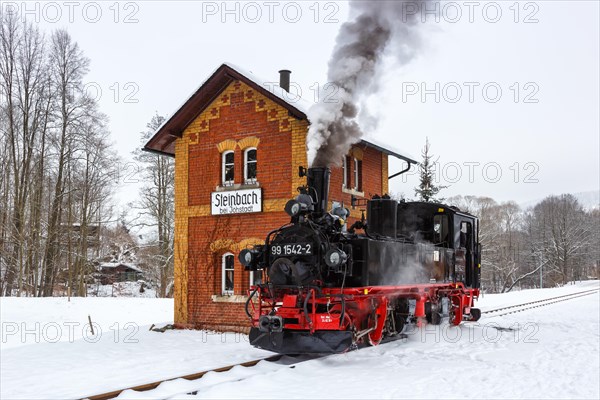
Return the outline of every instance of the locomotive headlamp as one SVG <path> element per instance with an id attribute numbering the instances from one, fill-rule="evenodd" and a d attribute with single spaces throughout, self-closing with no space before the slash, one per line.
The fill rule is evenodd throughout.
<path id="1" fill-rule="evenodd" d="M 240 250 L 240 255 L 238 257 L 240 261 L 240 265 L 241 264 L 245 267 L 246 267 L 252 263 L 252 253 L 249 249 L 245 249 L 241 251 Z"/>
<path id="2" fill-rule="evenodd" d="M 260 259 L 261 255 L 261 251 L 255 248 L 253 249 L 246 249 L 242 250 L 238 256 L 238 260 L 240 260 L 240 264 L 242 264 L 247 271 L 255 271 L 258 267 L 257 265 Z"/>
<path id="3" fill-rule="evenodd" d="M 346 253 L 341 250 L 337 249 L 330 249 L 325 255 L 325 262 L 328 266 L 333 268 L 341 265 L 346 262 L 347 258 L 347 257 Z"/>
<path id="4" fill-rule="evenodd" d="M 291 217 L 293 217 L 297 216 L 300 212 L 302 208 L 301 204 L 298 201 L 294 200 L 289 200 L 286 204 L 284 209 L 287 214 Z"/>

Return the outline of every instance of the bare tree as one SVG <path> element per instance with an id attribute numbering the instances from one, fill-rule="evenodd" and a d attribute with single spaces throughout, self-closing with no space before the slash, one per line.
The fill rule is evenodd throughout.
<path id="1" fill-rule="evenodd" d="M 116 156 L 109 142 L 105 116 L 97 110 L 97 103 L 84 94 L 82 81 L 88 69 L 89 61 L 66 31 L 57 30 L 48 39 L 34 26 L 21 21 L 16 13 L 11 12 L 0 15 L 0 156 L 2 160 L 0 170 L 0 295 L 52 295 L 57 283 L 63 288 L 75 288 L 78 295 L 85 295 L 85 282 L 90 275 L 93 258 L 89 238 L 99 233 L 99 225 L 110 218 L 110 195 L 113 189 L 108 171 L 115 162 Z M 93 247 L 98 257 L 98 247 L 94 242 Z"/>
<path id="2" fill-rule="evenodd" d="M 30 237 L 26 232 L 28 213 L 27 207 L 32 186 L 30 181 L 40 137 L 45 134 L 48 118 L 48 81 L 43 36 L 38 29 L 28 24 L 20 24 L 16 15 L 11 13 L 7 13 L 2 16 L 0 32 L 0 57 L 2 61 L 0 68 L 1 82 L 6 124 L 5 134 L 8 145 L 8 157 L 10 165 L 12 205 L 10 241 L 13 245 L 6 267 L 4 294 L 9 295 L 13 293 L 15 280 L 18 279 L 17 294 L 21 293 L 23 276 L 30 267 L 28 262 L 32 253 Z"/>
<path id="3" fill-rule="evenodd" d="M 173 282 L 173 276 L 174 250 L 173 245 L 174 223 L 174 160 L 169 157 L 138 150 L 134 152 L 135 159 L 139 164 L 144 181 L 148 183 L 140 190 L 140 199 L 134 206 L 139 212 L 134 224 L 139 227 L 151 227 L 154 231 L 157 250 L 154 254 L 150 252 L 145 253 L 152 256 L 153 260 L 148 263 L 150 267 L 156 270 L 159 283 L 159 296 L 166 297 Z M 165 120 L 162 116 L 155 115 L 147 125 L 147 130 L 141 134 L 141 142 L 145 144 Z"/>
<path id="4" fill-rule="evenodd" d="M 522 261 L 526 250 L 522 220 L 522 214 L 520 208 L 516 203 L 511 201 L 499 204 L 489 197 L 465 196 L 456 196 L 448 199 L 449 203 L 457 206 L 462 210 L 470 213 L 479 217 L 480 222 L 479 240 L 483 247 L 482 262 L 482 281 L 488 291 L 495 292 L 504 292 L 509 291 L 527 277 L 530 271 Z"/>
<path id="5" fill-rule="evenodd" d="M 565 283 L 570 280 L 581 276 L 581 266 L 590 261 L 587 255 L 593 235 L 593 228 L 590 223 L 589 215 L 583 209 L 575 197 L 569 194 L 564 194 L 560 196 L 549 196 L 532 209 L 527 218 L 529 237 L 529 244 L 531 248 L 532 256 L 538 264 L 546 266 L 543 277 L 550 279 L 550 283 Z"/>
<path id="6" fill-rule="evenodd" d="M 94 257 L 89 251 L 100 244 L 91 237 L 99 235 L 100 226 L 108 221 L 106 216 L 110 216 L 106 209 L 109 202 L 113 187 L 111 177 L 108 172 L 117 161 L 117 155 L 111 150 L 108 135 L 104 128 L 104 116 L 99 114 L 91 114 L 89 120 L 81 128 L 78 142 L 79 144 L 72 158 L 75 162 L 73 168 L 74 179 L 77 190 L 73 192 L 73 201 L 70 206 L 75 217 L 76 224 L 73 228 L 76 233 L 76 257 L 70 275 L 69 287 L 76 288 L 77 295 L 84 296 L 86 292 L 85 278 L 93 272 L 91 262 Z"/>
<path id="7" fill-rule="evenodd" d="M 90 102 L 83 92 L 83 76 L 88 72 L 89 60 L 84 56 L 77 43 L 73 42 L 69 34 L 63 30 L 57 30 L 51 35 L 50 64 L 54 86 L 53 93 L 57 102 L 56 118 L 57 130 L 55 149 L 57 156 L 56 174 L 47 226 L 47 239 L 44 258 L 43 285 L 41 292 L 44 296 L 52 296 L 55 280 L 59 271 L 57 266 L 62 230 L 61 221 L 64 209 L 65 181 L 72 142 L 74 134 L 81 126 L 82 121 L 88 114 Z"/>

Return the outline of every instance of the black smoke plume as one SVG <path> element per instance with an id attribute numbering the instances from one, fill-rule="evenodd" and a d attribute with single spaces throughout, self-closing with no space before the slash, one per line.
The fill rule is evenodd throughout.
<path id="1" fill-rule="evenodd" d="M 309 110 L 311 125 L 307 139 L 309 162 L 312 167 L 338 164 L 353 144 L 359 141 L 363 134 L 357 120 L 359 112 L 364 110 L 363 102 L 367 96 L 377 91 L 384 56 L 389 54 L 403 64 L 411 60 L 417 51 L 420 42 L 418 32 L 421 22 L 422 10 L 427 0 L 415 1 L 373 0 L 371 1 L 351 1 L 350 6 L 351 20 L 343 24 L 336 39 L 336 43 L 328 67 L 328 80 L 337 90 L 334 96 L 328 96 L 323 92 L 319 102 Z"/>

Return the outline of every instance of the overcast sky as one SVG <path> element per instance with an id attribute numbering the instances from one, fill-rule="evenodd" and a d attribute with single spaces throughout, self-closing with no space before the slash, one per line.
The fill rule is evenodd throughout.
<path id="1" fill-rule="evenodd" d="M 486 195 L 501 201 L 513 199 L 520 203 L 554 194 L 599 190 L 599 3 L 595 1 L 471 2 L 436 2 L 440 13 L 423 25 L 424 44 L 416 60 L 400 69 L 389 62 L 380 91 L 368 101 L 371 112 L 377 117 L 378 126 L 366 128 L 369 136 L 420 159 L 420 150 L 429 136 L 433 153 L 439 156 L 439 183 L 451 186 L 443 192 L 446 197 L 457 194 Z M 138 1 L 134 2 L 60 2 L 44 3 L 2 2 L 2 8 L 18 6 L 30 21 L 37 19 L 46 31 L 65 26 L 91 60 L 88 88 L 101 91 L 100 108 L 110 117 L 110 130 L 124 160 L 123 175 L 132 174 L 131 151 L 140 145 L 139 133 L 155 112 L 168 116 L 223 62 L 232 62 L 267 80 L 278 81 L 278 69 L 289 69 L 304 98 L 314 102 L 317 87 L 325 84 L 328 60 L 340 25 L 349 17 L 347 2 L 246 2 Z M 404 180 L 398 177 L 391 182 L 391 190 L 412 197 L 417 175 Z M 121 201 L 134 199 L 136 185 L 128 183 L 121 187 Z M 391 172 L 401 168 L 400 162 L 391 161 Z"/>

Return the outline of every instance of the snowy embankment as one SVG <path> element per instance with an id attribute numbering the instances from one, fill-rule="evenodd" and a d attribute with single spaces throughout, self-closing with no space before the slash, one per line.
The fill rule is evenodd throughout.
<path id="1" fill-rule="evenodd" d="M 246 336 L 232 333 L 222 335 L 203 331 L 168 331 L 164 333 L 148 331 L 152 323 L 160 327 L 173 322 L 173 299 L 109 298 L 89 298 L 82 298 L 43 298 L 0 298 L 2 333 L 0 367 L 0 399 L 70 399 L 146 383 L 170 377 L 174 377 L 263 357 L 268 352 L 252 349 L 248 344 Z M 88 314 L 95 328 L 94 336 L 89 329 Z"/>
<path id="2" fill-rule="evenodd" d="M 598 292 L 586 296 L 515 314 L 498 317 L 484 317 L 477 323 L 452 327 L 445 324 L 409 330 L 407 339 L 357 351 L 296 364 L 294 368 L 278 367 L 239 368 L 223 374 L 210 374 L 196 383 L 178 381 L 169 383 L 170 392 L 180 384 L 183 394 L 192 386 L 200 390 L 198 395 L 181 397 L 224 398 L 518 398 L 600 398 L 600 356 L 599 345 L 600 313 Z M 250 347 L 245 336 L 232 334 L 221 335 L 198 331 L 148 332 L 149 323 L 171 323 L 172 301 L 156 299 L 71 299 L 27 299 L 1 298 L 2 344 L 0 395 L 2 399 L 25 398 L 74 398 L 263 357 L 270 354 Z M 499 295 L 485 295 L 478 304 L 483 310 L 547 298 L 599 287 L 597 280 L 554 289 L 530 290 Z M 93 337 L 81 331 L 89 314 L 102 331 Z M 123 393 L 122 398 L 146 398 L 143 393 Z M 60 341 L 54 340 L 57 325 L 62 327 Z M 70 339 L 67 326 L 79 323 Z M 39 334 L 34 333 L 37 322 Z"/>
<path id="3" fill-rule="evenodd" d="M 155 289 L 148 287 L 145 281 L 140 280 L 138 281 L 116 282 L 116 283 L 104 285 L 98 284 L 88 285 L 87 289 L 88 297 L 126 297 L 149 298 L 156 298 L 157 294 Z"/>

